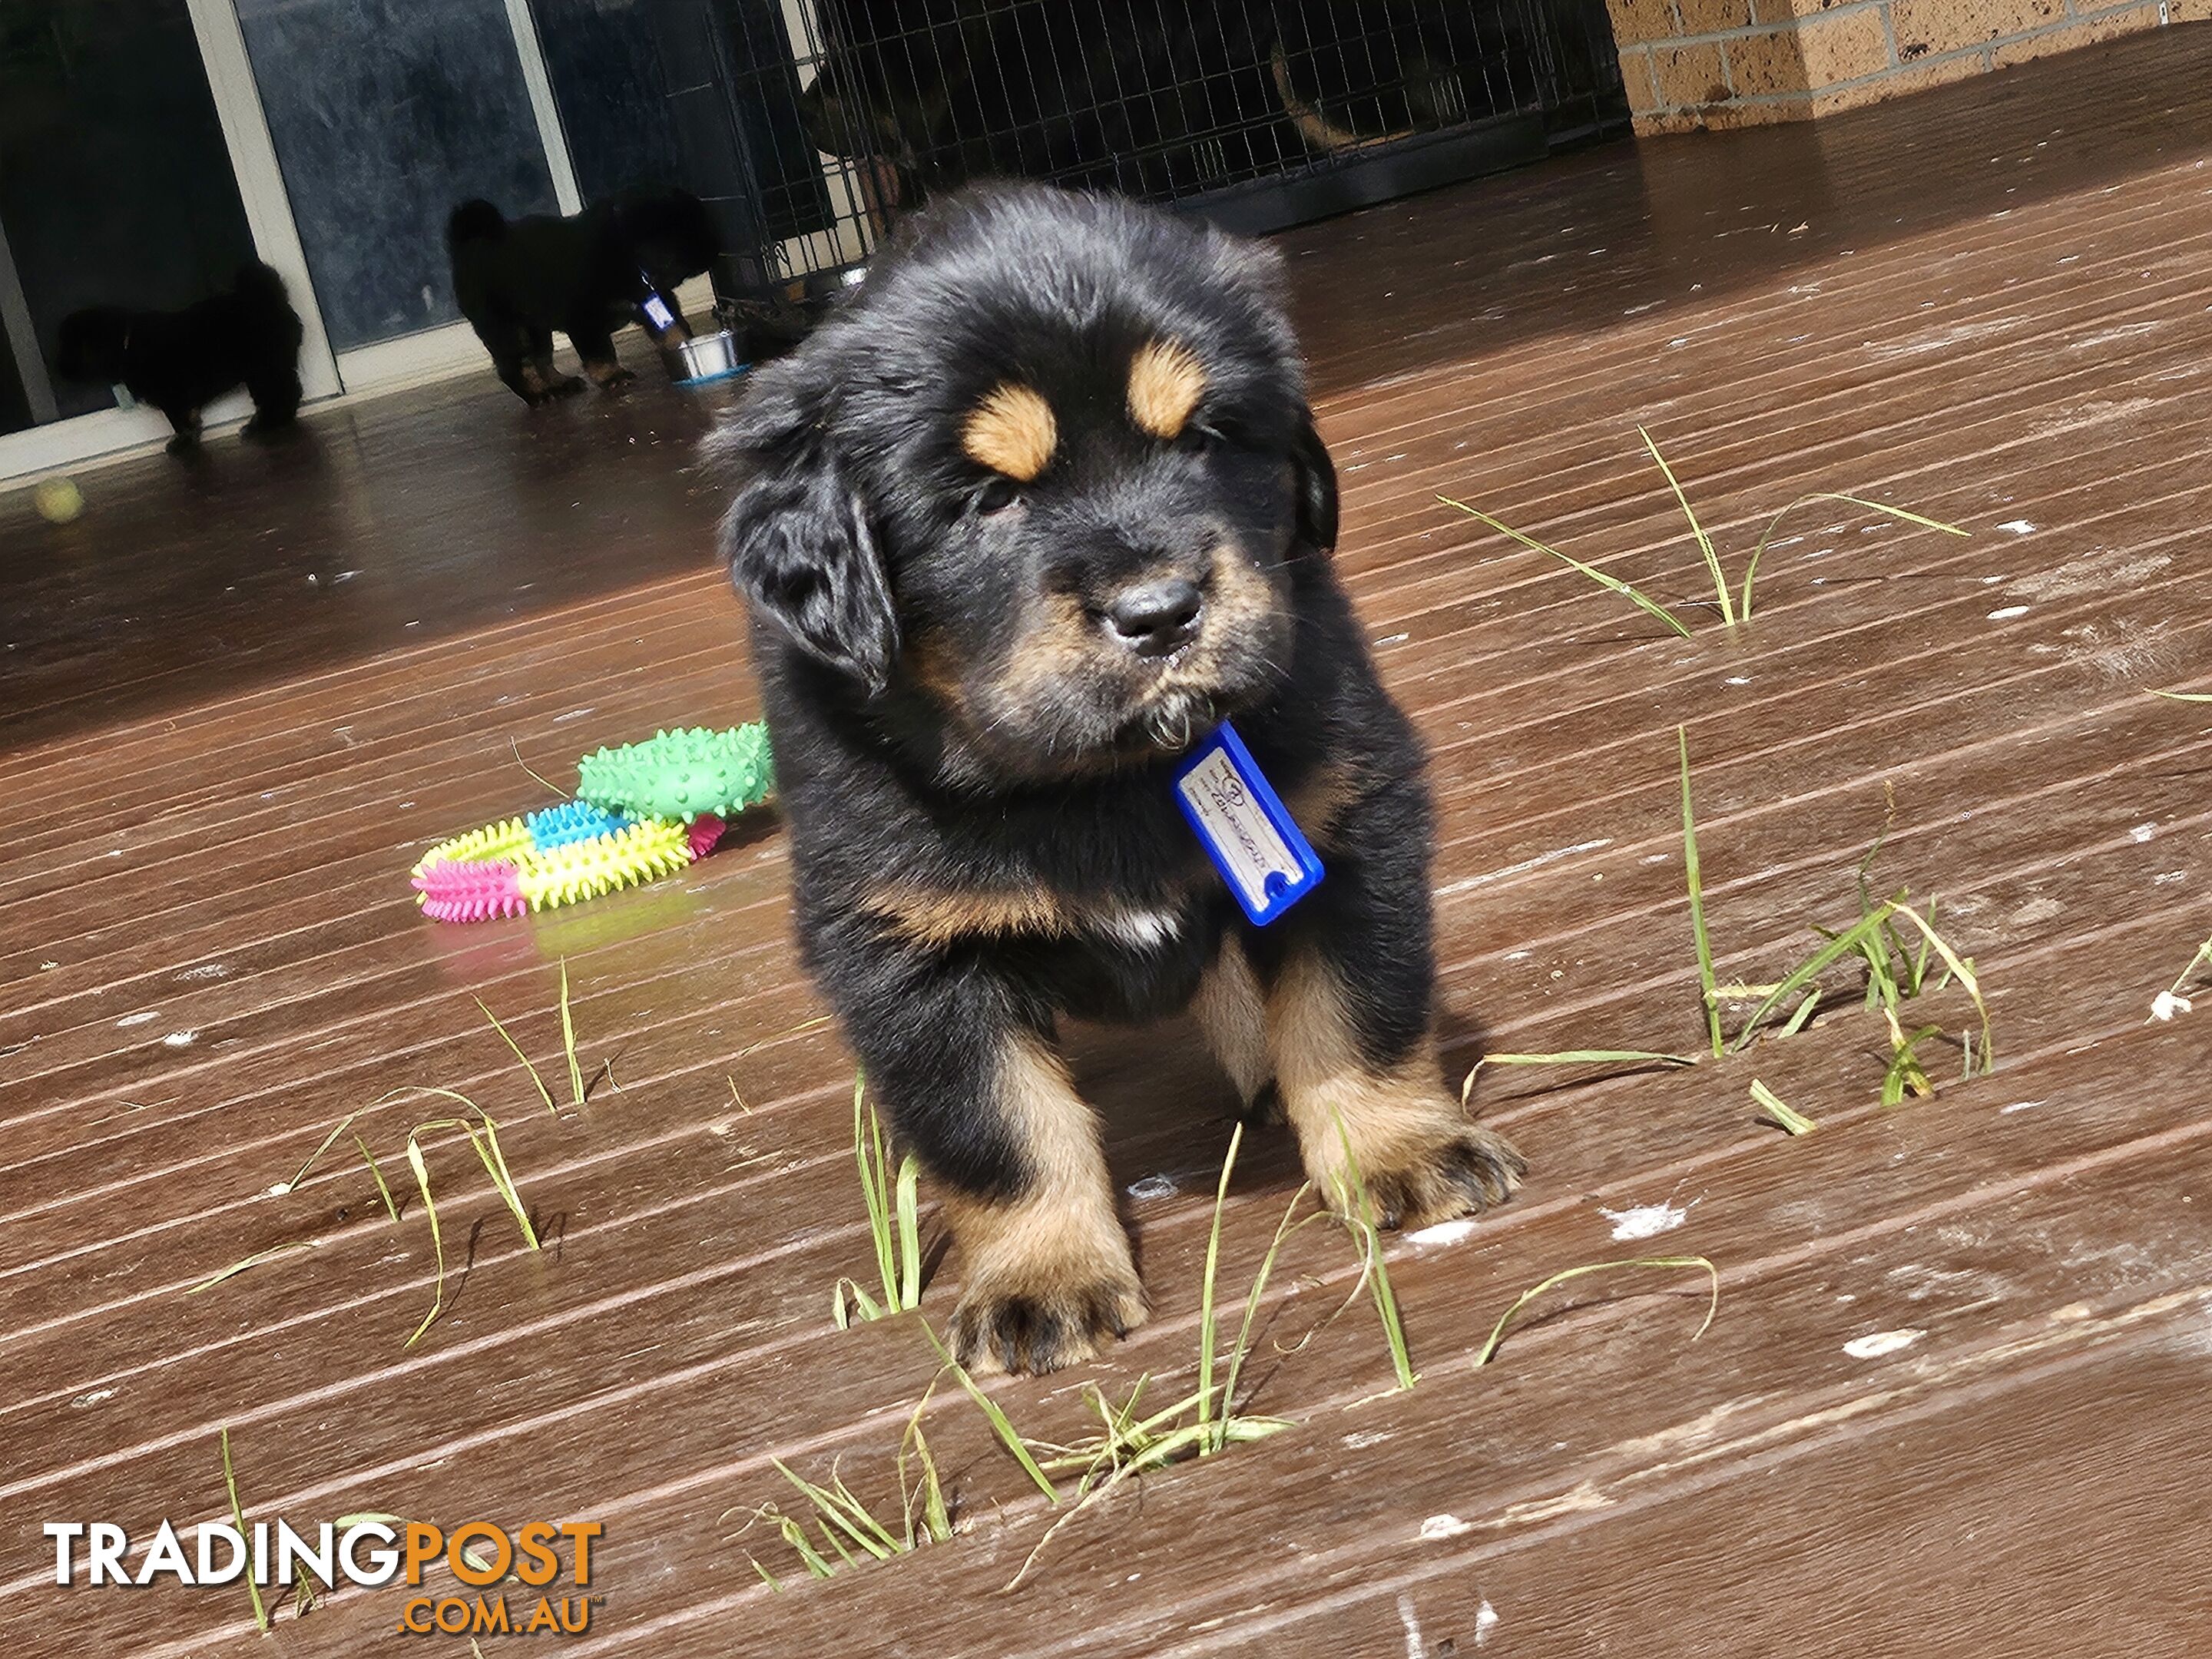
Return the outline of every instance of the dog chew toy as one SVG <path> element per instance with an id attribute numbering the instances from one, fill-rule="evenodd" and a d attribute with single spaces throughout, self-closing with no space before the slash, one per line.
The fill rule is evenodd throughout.
<path id="1" fill-rule="evenodd" d="M 526 820 L 512 820 L 486 827 L 437 846 L 416 866 L 410 878 L 424 913 L 441 921 L 467 922 L 512 916 L 582 901 L 673 873 L 709 852 L 724 829 L 720 818 L 704 815 L 690 824 L 655 818 L 627 824 L 608 831 L 547 844 L 533 836 Z"/>
<path id="2" fill-rule="evenodd" d="M 765 728 L 757 724 L 718 732 L 702 728 L 659 732 L 649 741 L 586 756 L 580 763 L 582 798 L 479 829 L 434 847 L 414 868 L 410 879 L 423 913 L 441 922 L 474 922 L 570 904 L 665 877 L 708 855 L 725 833 L 726 816 L 766 798 L 773 786 Z"/>
<path id="3" fill-rule="evenodd" d="M 582 800 L 606 811 L 634 817 L 690 820 L 707 813 L 725 817 L 764 799 L 773 788 L 773 769 L 764 726 L 757 723 L 722 731 L 694 728 L 658 732 L 652 739 L 617 748 L 601 748 L 580 761 L 578 793 Z"/>

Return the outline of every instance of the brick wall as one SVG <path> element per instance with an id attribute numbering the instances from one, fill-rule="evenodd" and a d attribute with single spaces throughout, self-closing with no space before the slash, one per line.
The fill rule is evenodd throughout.
<path id="1" fill-rule="evenodd" d="M 1607 0 L 1637 131 L 1650 133 L 1808 119 L 2166 23 L 2212 18 L 2212 0 Z"/>

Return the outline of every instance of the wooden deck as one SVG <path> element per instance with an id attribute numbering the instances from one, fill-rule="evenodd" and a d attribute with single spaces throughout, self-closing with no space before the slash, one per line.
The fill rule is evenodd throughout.
<path id="1" fill-rule="evenodd" d="M 1929 1045 L 1938 1097 L 1883 1109 L 1884 1033 L 1862 1012 L 1684 1072 L 1485 1071 L 1475 1100 L 1532 1158 L 1525 1194 L 1457 1241 L 1399 1242 L 1389 1261 L 1421 1382 L 1398 1395 L 1382 1337 L 1341 1232 L 1307 1229 L 1279 1265 L 1247 1380 L 1289 1431 L 1128 1487 L 1064 1526 L 1021 1589 L 999 1595 L 1054 1519 L 957 1390 L 940 1387 L 926 1419 L 963 1523 L 954 1541 L 812 1583 L 752 1510 L 794 1499 L 769 1459 L 886 1500 L 898 1436 L 936 1367 L 915 1319 L 834 1331 L 832 1283 L 872 1272 L 848 1141 L 851 1068 L 792 957 L 781 836 L 764 823 L 681 878 L 530 921 L 441 929 L 416 914 L 404 874 L 427 842 L 545 800 L 515 756 L 560 782 L 587 747 L 753 713 L 737 605 L 710 564 L 715 494 L 686 464 L 712 406 L 655 386 L 530 417 L 489 379 L 313 420 L 302 445 L 94 473 L 85 519 L 57 531 L 0 497 L 0 1622 L 25 1655 L 468 1653 L 464 1636 L 399 1636 L 400 1589 L 346 1590 L 257 1638 L 242 1589 L 57 1589 L 43 1522 L 196 1522 L 227 1514 L 222 1425 L 248 1517 L 601 1522 L 582 1655 L 2185 1655 L 2212 1647 L 2212 1009 L 2147 1020 L 2212 924 L 2212 711 L 2149 694 L 2211 687 L 2212 27 L 2179 27 L 1807 128 L 1608 148 L 1286 238 L 1345 500 L 1344 566 L 1389 678 L 1434 747 L 1449 1057 L 1601 1046 L 1693 1052 L 1704 1038 L 1679 835 L 1674 726 L 1688 729 L 1719 976 L 1769 979 L 1856 914 L 1856 866 L 1887 823 L 1874 884 L 1929 897 L 1990 993 L 1996 1074 L 1960 1083 L 1956 1048 Z M 1188 1389 L 1226 1091 L 1182 1032 L 1077 1041 L 1139 1238 L 1155 1321 L 1090 1372 L 992 1389 L 1033 1438 L 1080 1432 L 1079 1384 Z M 1823 506 L 1801 510 L 1762 567 L 1755 622 L 1676 640 L 1612 594 L 1437 505 L 1456 493 L 1678 605 L 1711 598 L 1701 562 L 1634 429 L 1647 423 L 1736 572 L 1768 514 L 1808 490 L 1850 489 L 1969 526 L 1963 541 Z M 410 1348 L 436 1277 L 421 1204 L 394 1224 L 348 1142 L 296 1191 L 280 1185 L 347 1113 L 402 1192 L 412 1083 L 461 1090 L 488 1107 L 546 1248 L 531 1255 L 464 1143 L 428 1148 L 450 1265 L 443 1314 Z M 1297 1177 L 1285 1144 L 1250 1142 L 1225 1212 L 1223 1294 L 1240 1301 Z M 1586 1279 L 1546 1299 L 1486 1368 L 1474 1355 L 1518 1292 L 1569 1266 L 1657 1252 L 1710 1257 L 1722 1288 L 1709 1333 L 1697 1274 Z M 555 999 L 565 957 L 583 1066 L 620 1082 L 550 1117 L 471 997 L 504 1018 L 566 1101 Z M 1754 1076 L 1820 1126 L 1797 1139 L 1754 1121 Z M 1954 1036 L 1971 1017 L 1955 987 L 1925 1006 Z M 938 1322 L 956 1293 L 948 1261 L 921 1301 Z M 192 1295 L 228 1265 L 300 1248 Z"/>

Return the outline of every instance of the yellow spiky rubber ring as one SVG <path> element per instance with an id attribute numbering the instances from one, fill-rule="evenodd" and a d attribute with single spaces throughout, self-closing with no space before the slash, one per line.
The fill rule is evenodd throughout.
<path id="1" fill-rule="evenodd" d="M 468 923 L 574 903 L 674 873 L 711 850 L 726 827 L 719 815 L 703 813 L 688 823 L 672 819 L 605 819 L 607 827 L 597 831 L 570 803 L 542 814 L 497 823 L 439 844 L 422 858 L 410 875 L 421 908 L 435 921 Z"/>

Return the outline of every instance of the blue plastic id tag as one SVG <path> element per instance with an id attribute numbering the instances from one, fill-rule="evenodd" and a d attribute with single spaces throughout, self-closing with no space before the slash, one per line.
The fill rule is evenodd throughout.
<path id="1" fill-rule="evenodd" d="M 672 310 L 656 291 L 648 291 L 641 308 L 655 330 L 665 331 L 672 326 L 676 319 Z"/>
<path id="2" fill-rule="evenodd" d="M 1270 924 L 1320 883 L 1324 872 L 1319 860 L 1232 726 L 1224 723 L 1185 763 L 1174 779 L 1176 796 L 1182 811 L 1250 921 L 1258 927 Z"/>

